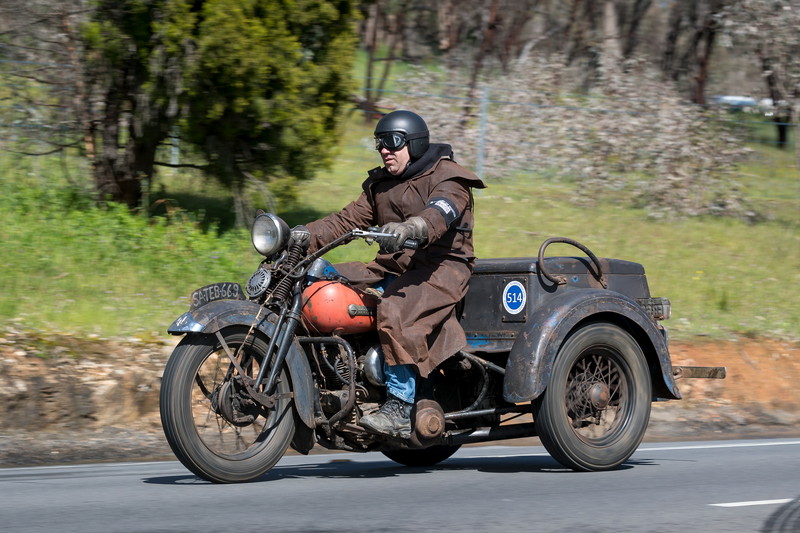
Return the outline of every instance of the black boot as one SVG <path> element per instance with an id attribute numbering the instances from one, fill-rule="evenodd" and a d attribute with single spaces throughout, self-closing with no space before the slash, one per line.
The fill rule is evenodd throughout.
<path id="1" fill-rule="evenodd" d="M 378 411 L 372 414 L 362 417 L 358 424 L 367 430 L 372 433 L 407 439 L 410 438 L 411 430 L 411 423 L 410 418 L 413 404 L 405 402 L 390 395 L 389 399 L 382 405 Z"/>

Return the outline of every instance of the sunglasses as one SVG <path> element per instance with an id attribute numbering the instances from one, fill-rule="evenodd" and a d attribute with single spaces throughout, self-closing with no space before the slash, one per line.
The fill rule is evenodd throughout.
<path id="1" fill-rule="evenodd" d="M 407 141 L 406 137 L 403 133 L 397 132 L 390 132 L 381 134 L 375 137 L 375 144 L 376 150 L 380 151 L 383 147 L 390 151 L 396 151 L 402 149 L 405 145 Z"/>

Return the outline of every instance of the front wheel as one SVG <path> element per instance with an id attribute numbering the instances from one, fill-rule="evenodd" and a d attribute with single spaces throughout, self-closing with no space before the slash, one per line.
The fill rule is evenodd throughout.
<path id="1" fill-rule="evenodd" d="M 227 483 L 251 481 L 268 471 L 284 454 L 294 433 L 294 420 L 289 379 L 285 368 L 281 370 L 275 392 L 278 399 L 273 407 L 267 408 L 253 401 L 247 391 L 242 377 L 234 369 L 228 356 L 214 335 L 189 335 L 183 339 L 172 353 L 165 368 L 160 396 L 160 409 L 162 424 L 167 441 L 178 459 L 192 472 L 202 478 L 217 483 Z M 248 335 L 246 329 L 233 328 L 225 331 L 224 338 L 231 351 L 239 354 L 238 361 L 246 375 L 244 379 L 255 378 L 261 365 L 267 348 L 267 342 L 260 336 Z"/>
<path id="2" fill-rule="evenodd" d="M 548 386 L 544 394 L 533 401 L 534 422 L 540 440 L 553 458 L 565 466 L 580 471 L 596 471 L 613 469 L 625 461 L 635 452 L 643 437 L 649 421 L 652 385 L 647 362 L 639 345 L 627 332 L 610 323 L 591 323 L 579 329 L 564 342 L 554 361 Z"/>

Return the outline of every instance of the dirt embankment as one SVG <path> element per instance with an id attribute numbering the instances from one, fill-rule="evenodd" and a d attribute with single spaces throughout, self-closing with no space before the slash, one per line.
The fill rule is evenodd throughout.
<path id="1" fill-rule="evenodd" d="M 17 332 L 8 331 L 0 334 L 0 465 L 44 464 L 96 460 L 116 460 L 172 457 L 161 432 L 158 413 L 158 396 L 162 371 L 173 344 L 143 343 L 133 338 L 127 341 L 81 340 L 70 337 L 33 338 Z M 674 343 L 671 350 L 674 365 L 727 366 L 727 378 L 723 380 L 689 379 L 678 381 L 684 400 L 654 404 L 647 440 L 726 438 L 742 436 L 800 436 L 800 344 L 768 340 L 742 340 L 737 342 Z"/>
<path id="2" fill-rule="evenodd" d="M 650 428 L 646 438 L 657 439 L 676 438 L 703 438 L 749 436 L 800 436 L 800 344 L 782 341 L 742 339 L 734 342 L 713 342 L 673 343 L 670 348 L 673 365 L 700 366 L 725 366 L 728 372 L 725 379 L 691 379 L 677 380 L 683 400 L 654 404 Z"/>

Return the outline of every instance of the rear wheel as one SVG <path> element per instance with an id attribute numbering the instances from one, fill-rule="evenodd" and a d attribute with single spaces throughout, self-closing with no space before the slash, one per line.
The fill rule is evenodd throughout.
<path id="1" fill-rule="evenodd" d="M 164 372 L 160 397 L 160 408 L 162 423 L 166 438 L 177 458 L 191 471 L 202 478 L 217 483 L 243 482 L 253 480 L 268 471 L 285 453 L 294 432 L 294 420 L 289 379 L 285 368 L 281 370 L 276 388 L 277 401 L 273 407 L 266 408 L 252 400 L 245 387 L 243 378 L 234 369 L 229 358 L 214 335 L 189 335 L 180 342 L 169 359 Z M 224 338 L 232 353 L 239 353 L 239 362 L 246 375 L 244 379 L 256 377 L 268 344 L 263 338 L 247 334 L 246 330 L 236 328 L 225 331 Z"/>
<path id="2" fill-rule="evenodd" d="M 534 422 L 540 440 L 551 455 L 564 466 L 581 471 L 607 470 L 617 467 L 633 454 L 642 440 L 649 421 L 652 385 L 646 360 L 640 346 L 626 331 L 610 323 L 594 323 L 582 327 L 566 340 L 555 358 L 548 386 L 544 394 L 533 401 Z"/>
<path id="3" fill-rule="evenodd" d="M 423 467 L 432 466 L 445 460 L 457 452 L 461 445 L 436 445 L 422 449 L 410 449 L 392 450 L 381 452 L 388 458 L 400 464 L 411 467 Z"/>

